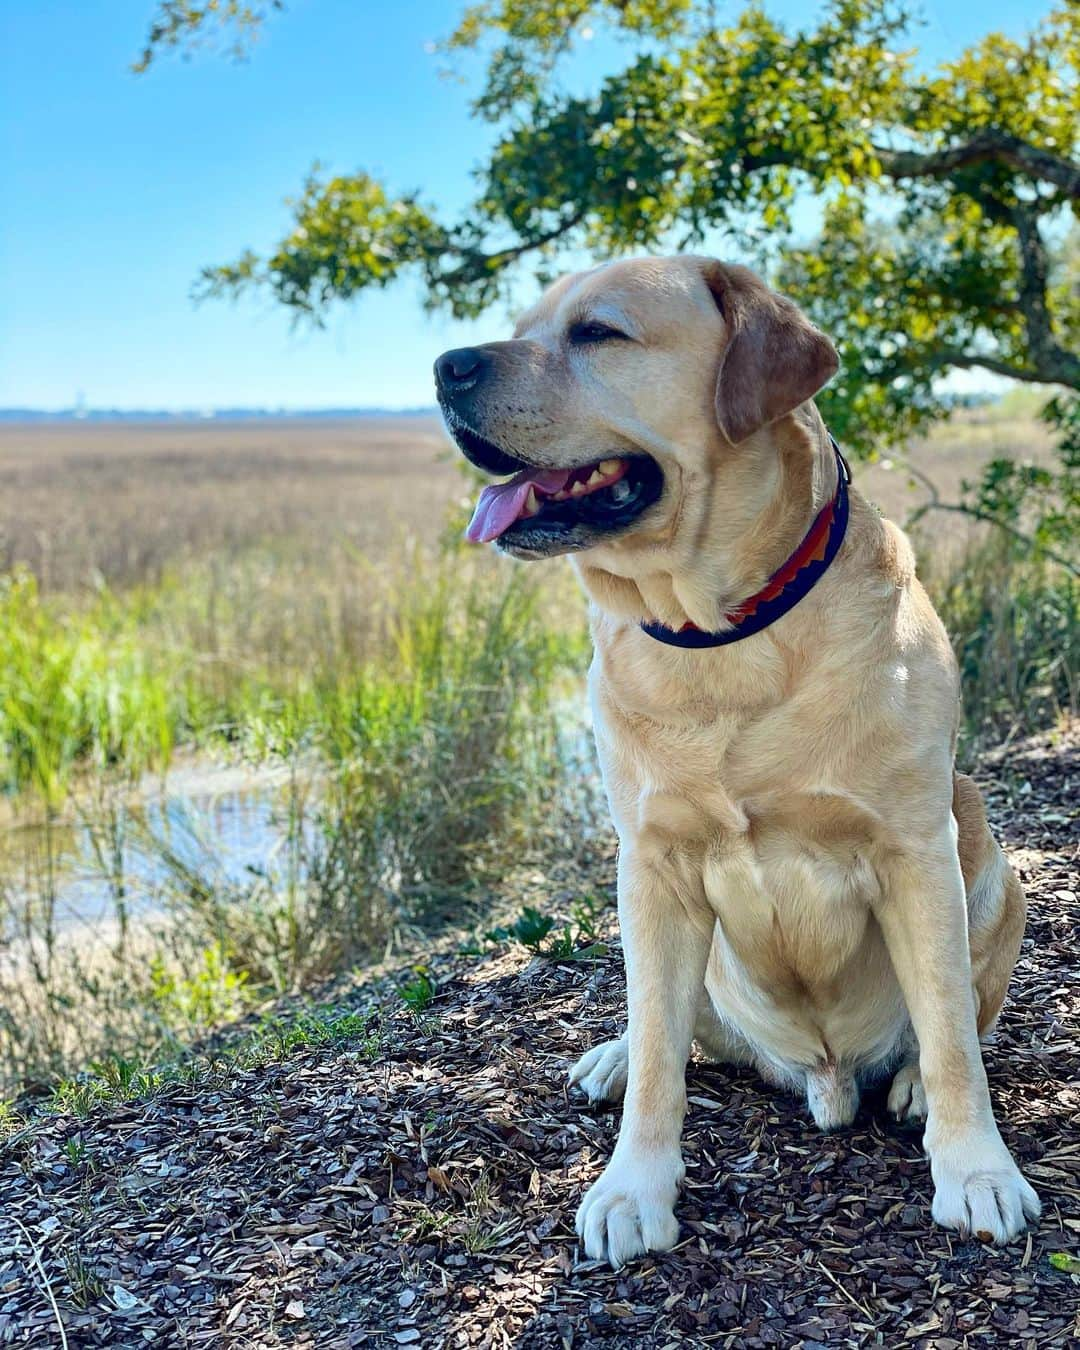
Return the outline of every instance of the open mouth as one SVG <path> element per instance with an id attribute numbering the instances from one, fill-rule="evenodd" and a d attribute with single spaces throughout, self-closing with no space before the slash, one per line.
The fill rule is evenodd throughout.
<path id="1" fill-rule="evenodd" d="M 660 496 L 663 484 L 660 468 L 648 456 L 609 457 L 571 469 L 522 468 L 505 482 L 488 485 L 482 490 L 465 536 L 473 542 L 497 541 L 500 548 L 526 557 L 583 549 L 629 526 Z"/>
<path id="2" fill-rule="evenodd" d="M 573 468 L 548 468 L 527 465 L 493 444 L 455 418 L 447 418 L 450 430 L 466 457 L 489 473 L 513 475 L 506 480 L 483 487 L 465 534 L 471 542 L 498 542 L 499 547 L 522 556 L 537 556 L 583 549 L 629 526 L 662 495 L 663 477 L 659 466 L 647 455 L 607 456 Z"/>
<path id="3" fill-rule="evenodd" d="M 499 538 L 519 522 L 536 521 L 543 515 L 545 523 L 566 522 L 577 515 L 584 498 L 600 493 L 606 494 L 608 508 L 618 507 L 629 497 L 632 488 L 626 481 L 627 460 L 608 459 L 573 470 L 522 469 L 505 482 L 486 486 L 481 493 L 465 535 L 472 542 L 488 542 Z"/>

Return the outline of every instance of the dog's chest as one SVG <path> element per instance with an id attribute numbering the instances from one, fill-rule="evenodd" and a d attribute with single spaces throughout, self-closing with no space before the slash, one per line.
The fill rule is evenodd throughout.
<path id="1" fill-rule="evenodd" d="M 872 909 L 879 885 L 858 821 L 828 803 L 807 798 L 800 811 L 750 817 L 745 834 L 717 838 L 701 856 L 704 895 L 717 918 L 710 990 L 721 1011 L 780 1065 L 806 1068 L 824 1060 L 867 1061 L 886 1055 L 903 1016 L 895 979 Z"/>
<path id="2" fill-rule="evenodd" d="M 720 1015 L 742 1032 L 783 1075 L 798 1074 L 835 1062 L 854 1068 L 882 1061 L 890 1055 L 907 1021 L 902 997 L 874 912 L 880 891 L 873 819 L 855 798 L 821 787 L 765 796 L 733 797 L 727 813 L 745 818 L 742 830 L 717 830 L 699 853 L 703 894 L 716 917 L 708 990 Z"/>
<path id="3" fill-rule="evenodd" d="M 775 719 L 715 716 L 707 726 L 670 722 L 663 747 L 657 742 L 648 718 L 600 749 L 616 821 L 624 842 L 676 857 L 700 879 L 703 895 L 718 918 L 709 989 L 720 1011 L 780 1067 L 795 1069 L 831 1059 L 865 1062 L 887 1054 L 904 1020 L 902 1002 L 873 912 L 878 893 L 875 819 L 854 792 L 834 784 L 831 765 L 799 743 L 799 725 L 785 722 L 782 711 Z"/>

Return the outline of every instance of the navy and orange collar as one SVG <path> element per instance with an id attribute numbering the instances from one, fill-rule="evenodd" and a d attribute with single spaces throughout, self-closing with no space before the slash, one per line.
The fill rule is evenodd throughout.
<path id="1" fill-rule="evenodd" d="M 848 524 L 850 471 L 834 438 L 829 436 L 837 460 L 838 482 L 835 495 L 817 515 L 800 545 L 770 577 L 765 586 L 725 616 L 733 627 L 717 632 L 706 632 L 689 623 L 677 630 L 656 622 L 643 622 L 640 627 L 649 636 L 665 644 L 686 648 L 709 648 L 731 644 L 760 632 L 788 612 L 804 598 L 828 568 L 842 544 Z"/>

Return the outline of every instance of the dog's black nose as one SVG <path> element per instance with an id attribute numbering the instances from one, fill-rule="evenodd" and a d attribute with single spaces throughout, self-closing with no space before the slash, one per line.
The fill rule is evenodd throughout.
<path id="1" fill-rule="evenodd" d="M 437 387 L 445 392 L 451 392 L 456 388 L 475 382 L 488 362 L 488 356 L 478 348 L 461 348 L 449 351 L 443 354 L 436 360 L 434 369 Z"/>

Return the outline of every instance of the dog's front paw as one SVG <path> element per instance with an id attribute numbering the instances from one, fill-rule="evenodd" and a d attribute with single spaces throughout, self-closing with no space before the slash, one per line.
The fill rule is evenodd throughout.
<path id="1" fill-rule="evenodd" d="M 628 1054 L 626 1037 L 593 1046 L 579 1059 L 570 1071 L 569 1078 L 570 1083 L 579 1087 L 593 1104 L 618 1101 L 623 1097 L 627 1079 Z"/>
<path id="2" fill-rule="evenodd" d="M 648 1251 L 665 1251 L 674 1246 L 678 1238 L 679 1227 L 673 1211 L 678 1189 L 686 1170 L 678 1154 L 672 1157 L 651 1155 L 614 1157 L 599 1179 L 586 1194 L 577 1213 L 576 1228 L 589 1258 L 596 1260 L 607 1259 L 615 1269 Z"/>
<path id="3" fill-rule="evenodd" d="M 935 1222 L 964 1234 L 973 1234 L 981 1240 L 1001 1244 L 1009 1242 L 1025 1228 L 1027 1219 L 1036 1220 L 1042 1208 L 1035 1191 L 1025 1179 L 995 1130 L 995 1135 L 984 1140 L 965 1140 L 931 1150 L 931 1170 L 935 1188 L 932 1212 Z"/>

